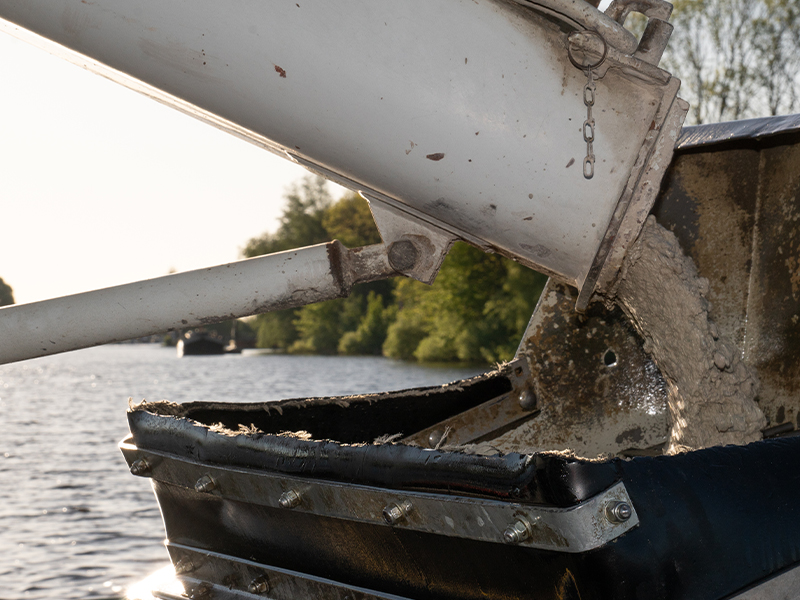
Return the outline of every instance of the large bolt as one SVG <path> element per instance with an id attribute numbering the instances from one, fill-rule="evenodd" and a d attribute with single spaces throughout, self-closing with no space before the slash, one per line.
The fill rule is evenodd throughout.
<path id="1" fill-rule="evenodd" d="M 523 519 L 519 519 L 506 529 L 503 535 L 504 542 L 508 544 L 518 544 L 530 538 L 531 536 L 531 528 L 529 523 Z"/>
<path id="2" fill-rule="evenodd" d="M 217 485 L 213 478 L 209 475 L 203 475 L 195 484 L 195 490 L 199 493 L 209 493 L 216 489 Z"/>
<path id="3" fill-rule="evenodd" d="M 619 501 L 611 501 L 606 506 L 605 511 L 607 519 L 613 523 L 623 523 L 630 519 L 632 515 L 632 508 L 627 502 Z"/>
<path id="4" fill-rule="evenodd" d="M 388 505 L 383 509 L 382 513 L 384 521 L 389 525 L 393 525 L 403 520 L 412 511 L 413 507 L 412 503 L 408 500 L 404 500 L 398 503 L 393 503 Z"/>
<path id="5" fill-rule="evenodd" d="M 288 490 L 281 495 L 279 499 L 279 504 L 282 508 L 289 509 L 299 506 L 302 501 L 302 497 L 297 491 L 293 490 Z"/>
<path id="6" fill-rule="evenodd" d="M 388 259 L 390 264 L 393 269 L 399 272 L 404 272 L 412 270 L 416 265 L 419 257 L 417 248 L 414 243 L 408 240 L 399 240 L 391 244 L 388 251 Z"/>
<path id="7" fill-rule="evenodd" d="M 149 473 L 151 467 L 145 458 L 140 458 L 132 463 L 130 467 L 130 472 L 134 475 L 139 476 L 143 476 Z"/>
<path id="8" fill-rule="evenodd" d="M 261 576 L 252 580 L 248 587 L 248 591 L 253 594 L 261 594 L 265 593 L 269 591 L 269 587 L 268 582 L 266 578 Z"/>

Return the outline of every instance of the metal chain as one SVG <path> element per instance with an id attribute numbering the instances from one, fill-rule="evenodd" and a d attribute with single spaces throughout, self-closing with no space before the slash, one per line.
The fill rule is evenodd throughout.
<path id="1" fill-rule="evenodd" d="M 593 143 L 595 139 L 595 122 L 593 118 L 592 109 L 595 102 L 595 95 L 596 87 L 593 77 L 593 72 L 591 68 L 587 68 L 587 82 L 584 87 L 583 94 L 584 103 L 587 108 L 587 117 L 583 124 L 583 138 L 587 145 L 587 154 L 583 163 L 583 174 L 586 179 L 591 179 L 594 174 L 594 170 L 595 156 L 593 150 Z"/>
<path id="2" fill-rule="evenodd" d="M 567 55 L 574 66 L 586 72 L 587 80 L 583 90 L 583 100 L 587 110 L 587 117 L 582 127 L 583 138 L 587 145 L 587 154 L 583 163 L 583 175 L 587 180 L 593 178 L 595 170 L 595 156 L 593 150 L 593 143 L 595 139 L 595 122 L 592 111 L 595 101 L 596 86 L 594 82 L 594 70 L 603 64 L 607 56 L 608 46 L 603 36 L 593 30 L 574 31 L 568 35 Z M 580 35 L 587 35 L 596 37 L 603 45 L 603 50 L 599 60 L 591 64 L 583 64 L 573 56 L 570 44 L 573 38 Z"/>

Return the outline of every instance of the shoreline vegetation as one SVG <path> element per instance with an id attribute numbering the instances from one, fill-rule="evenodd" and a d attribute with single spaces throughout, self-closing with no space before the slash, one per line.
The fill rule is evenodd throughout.
<path id="1" fill-rule="evenodd" d="M 355 286 L 349 297 L 261 315 L 247 321 L 257 331 L 257 347 L 294 354 L 382 355 L 392 358 L 429 363 L 458 363 L 490 364 L 512 358 L 546 281 L 545 276 L 507 259 L 458 242 L 453 246 L 432 286 L 401 277 Z M 242 252 L 243 256 L 252 257 L 339 239 L 349 249 L 381 242 L 366 200 L 352 192 L 335 201 L 331 197 L 324 178 L 308 176 L 289 190 L 277 231 L 250 239 Z"/>

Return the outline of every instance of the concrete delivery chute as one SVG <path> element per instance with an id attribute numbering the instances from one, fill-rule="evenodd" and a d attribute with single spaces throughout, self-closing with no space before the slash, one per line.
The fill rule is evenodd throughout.
<path id="1" fill-rule="evenodd" d="M 687 132 L 697 143 L 676 147 L 688 105 L 677 97 L 680 82 L 657 66 L 671 31 L 669 4 L 658 0 L 614 1 L 604 13 L 585 0 L 443 0 L 439 2 L 257 2 L 89 0 L 0 0 L 5 29 L 360 192 L 369 202 L 383 243 L 351 250 L 336 242 L 49 301 L 0 309 L 0 359 L 5 362 L 344 296 L 355 283 L 401 274 L 431 284 L 451 244 L 459 239 L 541 271 L 551 276 L 514 360 L 476 379 L 439 387 L 342 398 L 305 398 L 258 404 L 145 402 L 129 407 L 130 436 L 120 445 L 133 475 L 150 478 L 159 500 L 178 586 L 192 598 L 583 598 L 775 598 L 798 588 L 800 451 L 795 440 L 800 332 L 797 327 L 797 197 L 797 130 L 781 122 Z M 632 9 L 649 19 L 639 42 L 623 25 Z"/>

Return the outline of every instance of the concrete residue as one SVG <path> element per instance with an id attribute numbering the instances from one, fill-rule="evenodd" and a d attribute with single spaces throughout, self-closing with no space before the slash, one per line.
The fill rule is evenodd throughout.
<path id="1" fill-rule="evenodd" d="M 646 222 L 638 239 L 630 249 L 616 285 L 614 297 L 609 300 L 622 308 L 645 341 L 644 348 L 652 357 L 668 383 L 668 403 L 673 422 L 666 454 L 724 444 L 744 444 L 761 439 L 760 431 L 767 423 L 755 400 L 759 384 L 754 371 L 743 362 L 734 344 L 720 335 L 714 322 L 709 319 L 710 306 L 705 297 L 708 292 L 708 280 L 699 276 L 692 260 L 684 255 L 674 234 L 657 224 L 652 215 Z"/>

